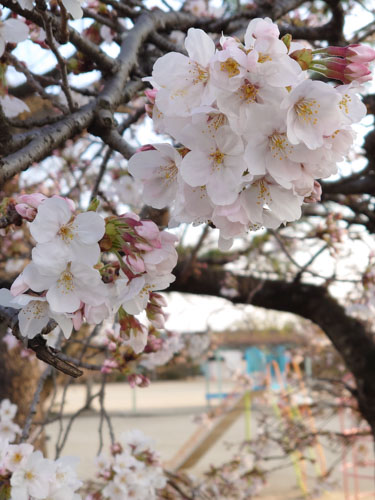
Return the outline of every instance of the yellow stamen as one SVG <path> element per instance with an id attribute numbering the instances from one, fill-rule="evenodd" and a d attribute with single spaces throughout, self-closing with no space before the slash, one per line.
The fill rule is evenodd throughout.
<path id="1" fill-rule="evenodd" d="M 272 154 L 275 159 L 279 159 L 280 161 L 287 158 L 292 152 L 293 146 L 289 144 L 285 133 L 275 133 L 269 137 L 269 143 Z"/>
<path id="2" fill-rule="evenodd" d="M 232 58 L 228 58 L 228 59 L 220 64 L 220 67 L 221 71 L 224 71 L 228 73 L 229 78 L 231 78 L 239 74 L 240 73 L 239 66 L 238 62 L 236 61 Z"/>
<path id="3" fill-rule="evenodd" d="M 165 178 L 165 183 L 168 185 L 172 183 L 175 179 L 177 175 L 178 171 L 178 170 L 175 163 L 171 161 L 168 165 L 160 166 L 159 168 L 159 172 L 161 176 Z"/>
<path id="4" fill-rule="evenodd" d="M 220 151 L 221 150 L 216 149 L 216 151 L 210 154 L 210 157 L 214 160 L 215 166 L 222 164 L 224 160 L 225 154 Z"/>
<path id="5" fill-rule="evenodd" d="M 296 103 L 294 107 L 295 111 L 299 118 L 303 119 L 306 122 L 310 123 L 314 125 L 317 123 L 317 117 L 314 115 L 318 115 L 320 106 L 315 99 L 308 99 L 302 98 Z"/>
<path id="6" fill-rule="evenodd" d="M 240 90 L 241 98 L 247 103 L 253 103 L 257 101 L 258 88 L 246 80 L 245 79 L 245 83 L 241 86 L 239 90 Z"/>
<path id="7" fill-rule="evenodd" d="M 350 103 L 352 100 L 349 94 L 345 94 L 342 99 L 339 103 L 339 108 L 347 114 L 349 113 L 349 111 L 348 107 Z"/>
<path id="8" fill-rule="evenodd" d="M 259 53 L 258 60 L 259 63 L 263 63 L 268 61 L 272 61 L 272 57 L 268 54 Z"/>
<path id="9" fill-rule="evenodd" d="M 62 289 L 62 293 L 67 294 L 73 291 L 75 287 L 74 285 L 74 281 L 72 273 L 70 271 L 70 264 L 69 264 L 66 270 L 61 273 L 60 277 L 57 282 L 57 286 Z"/>

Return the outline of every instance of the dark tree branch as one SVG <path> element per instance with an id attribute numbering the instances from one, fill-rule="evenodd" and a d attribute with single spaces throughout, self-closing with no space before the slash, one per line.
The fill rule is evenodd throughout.
<path id="1" fill-rule="evenodd" d="M 77 50 L 83 53 L 88 59 L 96 64 L 98 68 L 106 72 L 112 72 L 116 71 L 117 67 L 116 61 L 104 53 L 99 47 L 82 36 L 75 29 L 70 26 L 66 26 L 69 33 L 69 41 L 75 46 Z M 2 5 L 9 8 L 12 11 L 35 23 L 35 24 L 44 29 L 44 19 L 40 12 L 35 8 L 32 10 L 22 9 L 18 3 L 11 0 L 2 0 Z M 49 13 L 46 13 L 50 22 L 52 23 L 53 29 L 59 31 L 62 19 Z"/>
<path id="2" fill-rule="evenodd" d="M 74 378 L 81 376 L 84 373 L 74 365 L 60 358 L 61 353 L 52 348 L 50 348 L 46 345 L 46 341 L 42 335 L 50 332 L 56 327 L 56 323 L 52 321 L 43 329 L 41 333 L 32 339 L 27 340 L 20 333 L 18 325 L 18 310 L 7 308 L 0 306 L 0 319 L 11 329 L 14 336 L 19 340 L 26 344 L 27 347 L 35 352 L 37 358 L 52 366 L 58 370 Z"/>
<path id="3" fill-rule="evenodd" d="M 86 129 L 95 116 L 95 103 L 92 102 L 71 115 L 66 116 L 60 121 L 54 124 L 43 127 L 33 136 L 26 146 L 0 160 L 0 187 L 6 181 L 27 168 L 34 162 L 40 161 L 50 155 L 53 150 L 70 138 Z"/>

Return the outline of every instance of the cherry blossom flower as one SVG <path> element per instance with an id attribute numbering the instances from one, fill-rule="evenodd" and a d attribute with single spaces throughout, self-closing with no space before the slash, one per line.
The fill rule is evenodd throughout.
<path id="1" fill-rule="evenodd" d="M 28 285 L 30 289 L 36 292 L 43 292 L 47 290 L 46 298 L 52 311 L 59 313 L 72 313 L 81 307 L 81 301 L 94 306 L 102 304 L 106 293 L 105 285 L 101 280 L 100 273 L 95 269 L 82 263 L 68 261 L 64 252 L 59 245 L 55 245 L 54 241 L 35 247 L 32 252 L 33 261 L 25 269 L 22 274 L 23 279 Z"/>
<path id="2" fill-rule="evenodd" d="M 35 451 L 28 456 L 26 461 L 17 468 L 12 475 L 11 480 L 11 488 L 12 500 L 24 500 L 31 496 L 37 499 L 43 499 L 47 497 L 50 487 L 49 483 L 54 471 L 54 465 L 52 461 L 44 458 L 40 451 Z"/>
<path id="3" fill-rule="evenodd" d="M 258 54 L 255 50 L 251 51 L 247 54 L 236 45 L 234 44 L 228 44 L 228 47 L 216 53 L 211 59 L 210 75 L 211 81 L 216 87 L 232 92 L 238 89 L 241 84 L 242 80 L 248 71 L 254 70 L 258 59 Z"/>
<path id="4" fill-rule="evenodd" d="M 242 176 L 246 168 L 246 166 L 243 155 L 244 150 L 243 143 L 240 137 L 233 133 L 229 127 L 220 127 L 214 137 L 204 136 L 197 136 L 196 149 L 188 153 L 183 159 L 181 163 L 181 175 L 185 182 L 191 186 L 196 187 L 205 185 L 209 196 L 212 202 L 221 205 L 228 204 L 234 201 L 238 194 Z"/>
<path id="5" fill-rule="evenodd" d="M 291 188 L 291 181 L 296 180 L 301 174 L 301 166 L 297 158 L 304 158 L 307 162 L 309 149 L 300 145 L 295 146 L 288 141 L 287 132 L 287 127 L 285 121 L 284 114 L 270 106 L 263 106 L 254 116 L 254 122 L 247 122 L 247 132 L 248 142 L 245 153 L 245 157 L 247 164 L 249 173 L 253 175 L 264 175 L 268 174 L 272 176 L 274 180 L 284 187 Z"/>
<path id="6" fill-rule="evenodd" d="M 302 141 L 309 149 L 315 149 L 322 146 L 324 142 L 324 137 L 332 134 L 337 128 L 340 123 L 340 111 L 339 106 L 340 96 L 333 87 L 319 81 L 306 80 L 294 88 L 281 104 L 281 109 L 285 110 L 287 114 L 286 118 L 287 124 L 287 134 L 289 141 L 293 144 L 297 144 Z"/>
<path id="7" fill-rule="evenodd" d="M 157 352 L 146 353 L 142 355 L 141 365 L 151 370 L 158 366 L 161 366 L 165 364 L 172 358 L 174 354 L 180 351 L 183 347 L 183 342 L 178 334 L 172 334 L 167 338 L 163 340 L 161 348 Z"/>
<path id="8" fill-rule="evenodd" d="M 66 338 L 70 337 L 72 329 L 72 320 L 64 314 L 60 314 L 51 310 L 46 297 L 41 297 L 24 294 L 13 297 L 9 290 L 5 289 L 0 289 L 0 304 L 6 307 L 12 307 L 20 310 L 18 317 L 20 332 L 24 337 L 31 339 L 41 332 L 51 319 L 55 320 L 61 328 Z"/>
<path id="9" fill-rule="evenodd" d="M 177 263 L 178 255 L 175 248 L 175 244 L 179 238 L 174 235 L 165 231 L 160 234 L 161 244 L 160 248 L 153 248 L 150 252 L 145 252 L 142 256 L 146 271 L 150 277 L 159 276 L 171 273 L 171 272 Z"/>
<path id="10" fill-rule="evenodd" d="M 68 260 L 76 260 L 84 263 L 88 265 L 93 265 L 97 263 L 100 253 L 100 249 L 97 242 L 103 237 L 105 229 L 104 219 L 99 214 L 90 211 L 73 216 L 69 204 L 63 199 L 58 197 L 54 197 L 46 200 L 38 206 L 38 212 L 34 220 L 30 225 L 30 230 L 31 234 L 37 243 L 43 244 L 50 242 L 59 247 L 65 250 Z"/>
<path id="11" fill-rule="evenodd" d="M 178 170 L 182 159 L 179 153 L 173 147 L 168 144 L 155 144 L 153 150 L 137 153 L 129 160 L 128 167 L 129 172 L 137 179 L 143 181 L 143 198 L 144 202 L 156 208 L 160 209 L 171 204 L 175 198 L 178 185 Z"/>
<path id="12" fill-rule="evenodd" d="M 15 416 L 17 412 L 17 405 L 10 403 L 12 402 L 8 399 L 3 399 L 0 404 L 0 420 L 12 420 Z"/>
<path id="13" fill-rule="evenodd" d="M 80 494 L 75 493 L 82 484 L 77 478 L 74 468 L 79 460 L 73 457 L 62 457 L 55 461 L 45 459 L 40 451 L 35 451 L 32 445 L 28 443 L 14 444 L 9 444 L 21 430 L 8 416 L 13 418 L 17 409 L 16 405 L 11 404 L 9 400 L 2 400 L 0 406 L 3 411 L 0 416 L 0 474 L 8 479 L 10 483 L 9 497 L 13 500 L 26 500 L 30 498 L 37 500 L 81 500 Z M 5 409 L 11 409 L 9 415 L 3 420 Z"/>
<path id="14" fill-rule="evenodd" d="M 172 116 L 181 115 L 188 115 L 194 107 L 211 104 L 215 98 L 213 88 L 209 80 L 209 65 L 211 58 L 215 52 L 215 46 L 213 41 L 203 30 L 190 28 L 187 36 L 185 40 L 185 45 L 189 58 L 179 53 L 173 52 L 169 53 L 157 60 L 154 66 L 152 74 L 152 83 L 159 88 L 155 100 L 156 105 L 163 113 L 167 113 Z"/>
<path id="15" fill-rule="evenodd" d="M 15 423 L 11 420 L 8 419 L 0 420 L 0 439 L 4 439 L 9 442 L 11 442 L 15 440 L 16 436 L 17 435 L 21 433 L 21 428 Z"/>
<path id="16" fill-rule="evenodd" d="M 9 471 L 13 472 L 21 466 L 23 466 L 33 451 L 33 445 L 26 443 L 22 443 L 17 445 L 9 445 L 5 459 L 5 466 Z"/>
<path id="17" fill-rule="evenodd" d="M 130 282 L 124 274 L 115 282 L 117 300 L 115 308 L 120 304 L 128 314 L 134 315 L 138 314 L 145 309 L 148 301 L 150 292 L 155 291 L 164 290 L 171 283 L 175 280 L 175 276 L 171 274 L 153 277 L 146 274 L 146 275 L 132 279 Z"/>
<path id="18" fill-rule="evenodd" d="M 340 85 L 335 89 L 341 98 L 338 104 L 340 110 L 342 114 L 343 122 L 342 126 L 346 126 L 355 123 L 360 122 L 366 115 L 367 110 L 365 105 L 358 96 L 358 92 L 362 89 L 354 84 L 350 84 L 348 85 Z"/>
<path id="19" fill-rule="evenodd" d="M 54 472 L 55 476 L 53 483 L 54 483 L 54 488 L 59 489 L 67 488 L 72 491 L 76 491 L 77 489 L 81 487 L 82 483 L 77 477 L 75 469 L 78 465 L 80 459 L 76 457 L 66 456 L 58 459 L 54 462 L 55 468 Z"/>
<path id="20" fill-rule="evenodd" d="M 128 339 L 123 340 L 123 345 L 129 345 L 133 350 L 136 355 L 144 351 L 144 349 L 147 343 L 148 333 L 148 329 L 143 325 L 139 324 L 138 328 L 131 328 L 127 330 Z"/>
<path id="21" fill-rule="evenodd" d="M 267 37 L 278 39 L 280 34 L 277 24 L 273 23 L 271 19 L 267 17 L 268 18 L 256 18 L 251 20 L 248 25 L 244 36 L 246 46 L 251 46 L 258 38 L 262 38 Z"/>

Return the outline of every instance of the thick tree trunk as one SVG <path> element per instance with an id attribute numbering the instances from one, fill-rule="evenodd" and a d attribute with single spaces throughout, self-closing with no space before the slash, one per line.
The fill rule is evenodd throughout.
<path id="1" fill-rule="evenodd" d="M 323 330 L 342 357 L 348 369 L 355 377 L 357 389 L 356 395 L 360 411 L 369 424 L 375 438 L 375 346 L 374 337 L 367 331 L 361 322 L 347 315 L 344 308 L 331 296 L 326 288 L 304 284 L 298 281 L 291 282 L 253 279 L 252 277 L 234 275 L 233 279 L 237 282 L 238 295 L 233 298 L 229 298 L 224 295 L 220 291 L 229 272 L 214 266 L 206 268 L 198 274 L 193 272 L 181 279 L 183 262 L 177 268 L 177 279 L 171 286 L 169 290 L 190 293 L 210 295 L 222 297 L 235 303 L 249 303 L 253 305 L 276 310 L 294 313 L 314 322 Z"/>
<path id="2" fill-rule="evenodd" d="M 18 406 L 18 411 L 15 420 L 22 430 L 25 423 L 36 388 L 41 374 L 40 367 L 40 362 L 34 357 L 25 359 L 20 356 L 21 349 L 17 347 L 9 351 L 3 340 L 7 328 L 3 325 L 0 325 L 0 401 L 6 398 Z M 43 433 L 37 441 L 33 443 L 36 448 L 44 449 L 44 438 Z M 43 416 L 41 405 L 38 405 L 35 417 L 35 421 L 41 421 Z M 33 432 L 33 426 L 30 431 Z"/>

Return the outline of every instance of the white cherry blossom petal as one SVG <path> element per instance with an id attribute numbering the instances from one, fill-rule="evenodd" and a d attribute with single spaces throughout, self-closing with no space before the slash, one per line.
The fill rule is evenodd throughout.
<path id="1" fill-rule="evenodd" d="M 62 2 L 67 11 L 71 14 L 74 19 L 79 19 L 83 16 L 83 11 L 81 7 L 81 1 L 79 0 L 62 0 Z"/>
<path id="2" fill-rule="evenodd" d="M 83 243 L 88 245 L 97 243 L 104 235 L 105 231 L 105 225 L 104 218 L 98 214 L 92 211 L 87 212 L 78 214 L 74 221 L 80 239 Z"/>
<path id="3" fill-rule="evenodd" d="M 61 198 L 55 197 L 54 198 L 50 198 L 41 203 L 38 208 L 38 212 L 33 222 L 29 226 L 31 234 L 37 243 L 45 243 L 52 240 L 58 233 L 62 227 L 70 221 L 72 214 L 68 203 Z"/>
<path id="4" fill-rule="evenodd" d="M 41 332 L 44 327 L 48 324 L 50 318 L 49 313 L 49 307 L 47 302 L 40 300 L 31 300 L 26 306 L 21 309 L 18 316 L 19 324 L 20 331 L 23 336 L 31 339 Z"/>
<path id="5" fill-rule="evenodd" d="M 185 47 L 188 53 L 190 58 L 194 60 L 203 66 L 207 66 L 215 52 L 215 44 L 213 40 L 201 29 L 189 28 L 185 42 Z"/>
<path id="6" fill-rule="evenodd" d="M 27 38 L 29 33 L 29 29 L 27 25 L 22 21 L 18 19 L 8 19 L 2 23 L 2 27 L 0 24 L 0 33 L 2 38 L 5 38 L 6 42 L 17 43 L 23 41 Z"/>

